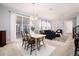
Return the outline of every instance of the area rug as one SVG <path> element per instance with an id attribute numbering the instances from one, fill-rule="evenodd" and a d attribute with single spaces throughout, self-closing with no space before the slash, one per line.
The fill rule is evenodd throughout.
<path id="1" fill-rule="evenodd" d="M 5 47 L 0 48 L 0 56 L 49 56 L 56 48 L 57 47 L 47 45 L 46 43 L 45 46 L 41 46 L 40 50 L 37 50 L 37 49 L 32 52 L 32 55 L 30 55 L 30 47 L 27 51 L 27 49 L 23 49 L 25 48 L 21 46 L 21 42 L 20 45 L 17 41 L 17 43 L 10 44 L 5 46 Z"/>
<path id="2" fill-rule="evenodd" d="M 37 49 L 32 52 L 32 55 L 30 55 L 30 48 L 27 50 L 20 46 L 19 47 L 18 49 L 22 52 L 24 56 L 48 56 L 57 48 L 55 46 L 51 46 L 47 44 L 44 45 L 46 46 L 41 46 L 39 51 L 38 49 Z"/>
<path id="3" fill-rule="evenodd" d="M 67 40 L 68 39 L 72 36 L 65 35 L 61 35 L 63 36 L 58 37 L 57 36 L 54 40 L 58 41 L 63 42 L 65 43 Z"/>

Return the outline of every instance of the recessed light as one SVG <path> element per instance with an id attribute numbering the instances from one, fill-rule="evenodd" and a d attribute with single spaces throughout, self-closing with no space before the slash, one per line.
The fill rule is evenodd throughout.
<path id="1" fill-rule="evenodd" d="M 54 10 L 52 9 L 54 8 L 49 8 L 50 11 Z"/>

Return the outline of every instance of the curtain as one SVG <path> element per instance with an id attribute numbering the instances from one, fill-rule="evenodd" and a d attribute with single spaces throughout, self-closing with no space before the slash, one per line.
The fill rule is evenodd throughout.
<path id="1" fill-rule="evenodd" d="M 16 13 L 12 12 L 10 12 L 10 37 L 11 41 L 16 41 Z"/>

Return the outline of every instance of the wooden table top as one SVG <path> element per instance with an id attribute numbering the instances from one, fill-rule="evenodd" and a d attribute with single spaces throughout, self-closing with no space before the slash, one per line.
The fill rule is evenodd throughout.
<path id="1" fill-rule="evenodd" d="M 44 37 L 47 35 L 39 34 L 31 34 L 31 37 L 35 38 L 39 38 Z"/>

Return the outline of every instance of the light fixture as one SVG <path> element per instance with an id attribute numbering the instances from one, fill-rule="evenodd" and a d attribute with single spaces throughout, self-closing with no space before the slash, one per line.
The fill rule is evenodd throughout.
<path id="1" fill-rule="evenodd" d="M 35 7 L 36 9 L 35 4 L 36 3 L 32 3 L 33 9 L 33 13 L 31 17 L 30 15 L 30 20 L 37 20 L 38 18 L 38 16 L 36 16 L 35 11 Z"/>
<path id="2" fill-rule="evenodd" d="M 30 33 L 32 33 L 32 29 L 31 29 L 33 25 L 32 26 L 32 21 L 35 20 L 35 3 L 32 3 L 33 11 L 32 17 L 31 15 L 30 18 Z"/>
<path id="3" fill-rule="evenodd" d="M 35 18 L 35 3 L 31 3 L 33 4 L 33 15 Z"/>

